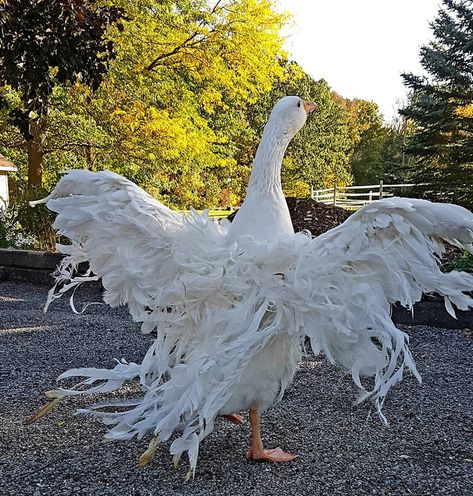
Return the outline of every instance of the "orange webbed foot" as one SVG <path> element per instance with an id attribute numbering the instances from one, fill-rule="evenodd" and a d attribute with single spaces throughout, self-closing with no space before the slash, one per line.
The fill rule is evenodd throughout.
<path id="1" fill-rule="evenodd" d="M 266 461 L 275 463 L 293 461 L 297 456 L 283 451 L 281 448 L 270 449 L 266 450 L 257 450 L 252 448 L 246 454 L 247 458 L 258 461 Z"/>

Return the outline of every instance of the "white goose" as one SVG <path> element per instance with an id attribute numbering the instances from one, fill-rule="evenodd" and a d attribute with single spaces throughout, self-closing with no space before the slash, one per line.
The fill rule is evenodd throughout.
<path id="1" fill-rule="evenodd" d="M 465 293 L 473 288 L 473 276 L 461 272 L 441 273 L 437 261 L 445 240 L 473 252 L 473 215 L 463 207 L 402 198 L 389 198 L 364 207 L 340 226 L 315 239 L 303 234 L 294 234 L 280 182 L 280 170 L 285 149 L 316 105 L 293 96 L 281 99 L 273 109 L 257 152 L 246 198 L 232 225 L 215 223 L 203 215 L 182 216 L 165 207 L 128 180 L 110 172 L 69 171 L 49 197 L 39 201 L 58 213 L 55 226 L 59 233 L 71 239 L 71 245 L 58 247 L 68 255 L 59 268 L 58 284 L 50 292 L 46 306 L 65 292 L 85 281 L 102 279 L 105 302 L 113 306 L 127 303 L 134 320 L 141 322 L 143 332 L 157 331 L 157 337 L 140 364 L 121 362 L 111 370 L 90 368 L 68 370 L 58 378 L 83 377 L 77 387 L 48 391 L 47 396 L 52 399 L 31 421 L 47 413 L 63 396 L 109 392 L 120 388 L 126 380 L 139 379 L 144 394 L 128 405 L 126 410 L 114 413 L 101 411 L 99 406 L 89 409 L 111 426 L 107 436 L 113 439 L 128 439 L 152 434 L 150 445 L 139 461 L 143 465 L 149 461 L 159 440 L 166 441 L 176 430 L 180 435 L 169 447 L 176 461 L 187 451 L 190 463 L 189 477 L 195 472 L 200 441 L 212 431 L 216 415 L 224 415 L 234 422 L 242 421 L 236 411 L 249 410 L 253 441 L 247 456 L 257 460 L 288 461 L 295 457 L 279 449 L 263 450 L 259 427 L 260 413 L 282 397 L 296 370 L 302 338 L 309 336 L 314 353 L 323 352 L 328 360 L 345 366 L 362 392 L 359 401 L 372 397 L 382 418 L 381 407 L 390 387 L 401 380 L 405 366 L 420 380 L 407 345 L 408 337 L 395 327 L 390 317 L 390 305 L 397 302 L 409 308 L 425 293 L 436 292 L 444 296 L 447 310 L 454 315 L 452 303 L 464 311 L 473 306 L 473 300 Z M 73 276 L 76 266 L 88 260 L 91 270 L 86 276 Z M 374 376 L 374 387 L 367 391 L 360 378 Z"/>

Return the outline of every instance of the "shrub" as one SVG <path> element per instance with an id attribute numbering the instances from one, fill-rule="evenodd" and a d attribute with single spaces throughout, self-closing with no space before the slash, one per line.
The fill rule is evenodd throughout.
<path id="1" fill-rule="evenodd" d="M 473 273 L 473 254 L 469 253 L 470 252 L 465 251 L 462 256 L 457 257 L 448 262 L 445 266 L 445 269 L 448 271 L 455 270 Z"/>
<path id="2" fill-rule="evenodd" d="M 47 209 L 44 205 L 39 205 L 34 208 L 30 207 L 28 202 L 33 199 L 41 198 L 47 195 L 46 191 L 42 189 L 35 189 L 26 192 L 18 191 L 13 197 L 7 209 L 0 210 L 0 248 L 32 249 L 50 251 L 55 251 L 56 237 L 53 227 L 54 214 Z"/>

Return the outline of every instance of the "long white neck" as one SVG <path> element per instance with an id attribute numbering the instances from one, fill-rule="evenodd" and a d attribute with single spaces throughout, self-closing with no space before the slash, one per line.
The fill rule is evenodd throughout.
<path id="1" fill-rule="evenodd" d="M 248 187 L 247 194 L 245 201 L 255 195 L 282 193 L 281 178 L 281 167 L 285 152 L 291 138 L 290 134 L 284 133 L 276 133 L 274 128 L 268 123 L 264 130 L 262 138 L 257 150 L 254 161 Z"/>
<path id="2" fill-rule="evenodd" d="M 270 239 L 279 234 L 289 234 L 294 232 L 290 216 L 281 185 L 281 168 L 284 154 L 292 136 L 288 133 L 276 129 L 269 122 L 266 126 L 254 160 L 246 197 L 231 226 L 227 236 L 228 241 L 231 242 L 239 236 L 244 235 L 250 235 L 259 240 Z"/>

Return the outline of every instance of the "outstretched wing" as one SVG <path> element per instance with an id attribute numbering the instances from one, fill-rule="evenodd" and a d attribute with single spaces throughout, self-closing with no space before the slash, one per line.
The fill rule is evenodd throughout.
<path id="1" fill-rule="evenodd" d="M 340 364 L 350 370 L 356 384 L 365 391 L 359 401 L 375 394 L 379 413 L 386 394 L 390 387 L 402 379 L 403 369 L 405 365 L 420 379 L 409 351 L 407 335 L 395 327 L 391 319 L 391 304 L 398 303 L 410 309 L 425 294 L 436 292 L 444 297 L 446 309 L 455 317 L 453 305 L 464 311 L 473 306 L 473 300 L 467 293 L 473 290 L 473 275 L 457 272 L 443 273 L 439 267 L 439 257 L 444 251 L 443 240 L 473 252 L 473 214 L 460 206 L 403 198 L 391 198 L 375 202 L 359 210 L 340 226 L 312 240 L 302 251 L 293 269 L 289 271 L 286 278 L 291 286 L 290 298 L 303 333 L 310 337 L 312 346 L 316 353 L 323 351 L 329 360 Z M 375 380 L 371 391 L 366 391 L 361 381 L 362 376 L 374 376 Z"/>
<path id="2" fill-rule="evenodd" d="M 60 235 L 70 239 L 70 245 L 58 245 L 59 250 L 67 255 L 59 267 L 56 284 L 50 292 L 46 307 L 56 298 L 85 281 L 101 279 L 104 289 L 104 301 L 112 306 L 127 304 L 134 321 L 143 322 L 142 330 L 147 333 L 179 313 L 183 313 L 183 307 L 193 307 L 194 319 L 198 319 L 198 307 L 205 298 L 217 297 L 223 269 L 222 257 L 225 253 L 223 228 L 206 217 L 195 213 L 188 216 L 178 214 L 157 201 L 129 180 L 109 171 L 93 172 L 81 170 L 71 170 L 63 177 L 49 196 L 31 204 L 45 203 L 49 209 L 58 213 L 54 226 Z M 83 262 L 88 262 L 90 269 L 86 275 L 77 275 L 77 266 Z"/>

